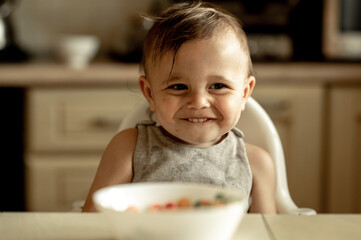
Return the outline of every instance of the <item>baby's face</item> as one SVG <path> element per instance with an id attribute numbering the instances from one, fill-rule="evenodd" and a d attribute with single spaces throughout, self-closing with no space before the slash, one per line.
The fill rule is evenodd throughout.
<path id="1" fill-rule="evenodd" d="M 254 83 L 254 77 L 248 78 L 248 60 L 243 51 L 235 34 L 231 30 L 216 35 L 210 39 L 200 40 L 191 40 L 184 43 L 177 52 L 174 65 L 172 70 L 173 57 L 169 54 L 161 58 L 160 62 L 153 68 L 147 79 L 139 80 L 144 83 L 143 91 L 151 105 L 151 110 L 155 111 L 157 119 L 162 127 L 176 140 L 196 146 L 207 146 L 215 144 L 220 141 L 225 134 L 235 126 L 238 121 L 247 99 L 251 93 Z"/>

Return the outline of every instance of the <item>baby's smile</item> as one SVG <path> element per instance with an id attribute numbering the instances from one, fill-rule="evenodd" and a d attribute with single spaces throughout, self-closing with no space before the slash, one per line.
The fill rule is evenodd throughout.
<path id="1" fill-rule="evenodd" d="M 189 118 L 187 119 L 189 122 L 196 123 L 203 123 L 212 119 L 207 118 Z"/>

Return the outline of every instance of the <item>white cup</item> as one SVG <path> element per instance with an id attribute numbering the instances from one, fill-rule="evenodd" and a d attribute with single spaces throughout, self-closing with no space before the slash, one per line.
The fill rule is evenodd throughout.
<path id="1" fill-rule="evenodd" d="M 90 35 L 65 35 L 59 38 L 58 53 L 68 66 L 75 69 L 82 69 L 86 67 L 89 63 L 95 56 L 98 50 L 99 46 L 99 40 L 96 36 Z"/>

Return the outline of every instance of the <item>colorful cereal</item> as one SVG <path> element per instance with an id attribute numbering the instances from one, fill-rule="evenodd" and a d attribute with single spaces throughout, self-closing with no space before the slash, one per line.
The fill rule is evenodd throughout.
<path id="1" fill-rule="evenodd" d="M 183 197 L 176 201 L 170 201 L 163 204 L 159 203 L 155 203 L 150 206 L 147 210 L 152 212 L 157 211 L 165 211 L 176 210 L 185 209 L 198 208 L 215 207 L 224 205 L 228 203 L 230 203 L 237 200 L 233 198 L 225 195 L 221 193 L 220 193 L 216 195 L 215 196 L 213 200 L 204 199 L 200 199 L 192 202 L 189 198 Z M 129 206 L 125 211 L 139 212 L 138 208 L 135 206 Z"/>

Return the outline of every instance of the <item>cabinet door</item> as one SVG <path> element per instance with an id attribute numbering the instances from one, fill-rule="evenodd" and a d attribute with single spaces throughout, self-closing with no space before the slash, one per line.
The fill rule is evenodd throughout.
<path id="1" fill-rule="evenodd" d="M 253 96 L 265 109 L 268 113 L 273 121 L 279 133 L 284 148 L 289 189 L 292 197 L 296 204 L 302 207 L 309 207 L 314 208 L 317 212 L 321 210 L 320 202 L 321 200 L 321 182 L 322 136 L 322 123 L 324 94 L 323 89 L 319 86 L 287 86 L 275 85 L 269 86 L 260 85 L 255 88 Z"/>
<path id="2" fill-rule="evenodd" d="M 27 99 L 27 107 L 28 111 L 27 128 L 28 133 L 27 140 L 27 149 L 34 152 L 43 151 L 103 151 L 113 135 L 115 134 L 120 124 L 123 117 L 143 98 L 139 90 L 133 90 L 125 88 L 108 88 L 104 89 L 86 88 L 74 88 L 76 89 L 62 88 L 58 89 L 52 88 L 38 88 L 28 90 Z"/>
<path id="3" fill-rule="evenodd" d="M 76 201 L 85 200 L 96 172 L 101 156 L 101 154 L 86 154 L 78 155 L 56 154 L 28 154 L 26 160 L 26 198 L 27 210 L 32 211 L 70 211 L 72 208 L 72 204 Z"/>
<path id="4" fill-rule="evenodd" d="M 328 186 L 328 194 L 327 199 L 329 212 L 340 213 L 361 213 L 361 103 L 361 88 L 344 88 L 338 87 L 331 89 L 330 98 L 330 124 L 329 129 L 330 133 L 328 163 L 329 161 Z"/>

